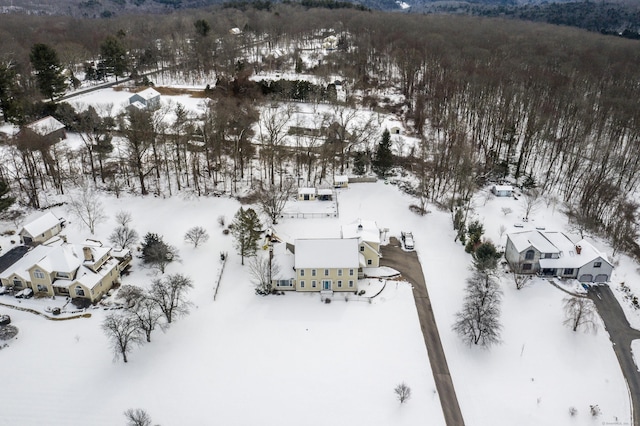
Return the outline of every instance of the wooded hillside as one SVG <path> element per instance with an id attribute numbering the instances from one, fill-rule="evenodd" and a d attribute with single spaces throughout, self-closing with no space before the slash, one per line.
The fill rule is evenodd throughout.
<path id="1" fill-rule="evenodd" d="M 54 45 L 68 67 L 100 56 L 100 47 L 107 36 L 116 35 L 130 54 L 131 70 L 142 71 L 162 65 L 170 75 L 212 76 L 222 91 L 210 92 L 220 102 L 221 93 L 232 97 L 234 106 L 256 97 L 257 86 L 246 78 L 254 71 L 266 69 L 295 69 L 323 76 L 340 74 L 353 88 L 346 104 L 395 112 L 423 143 L 402 164 L 420 178 L 421 186 L 415 190 L 452 209 L 468 201 L 471 193 L 486 179 L 508 179 L 548 194 L 556 194 L 578 220 L 611 236 L 635 235 L 637 208 L 635 200 L 640 174 L 640 55 L 639 42 L 604 36 L 569 28 L 499 19 L 436 15 L 425 16 L 346 10 L 306 9 L 298 6 L 277 5 L 268 10 L 223 9 L 205 13 L 186 12 L 149 19 L 141 16 L 126 16 L 111 20 L 89 21 L 60 17 L 0 16 L 0 50 L 3 64 L 13 66 L 20 81 L 18 93 L 35 93 L 28 56 L 31 45 L 42 41 Z M 303 67 L 296 52 L 328 32 L 336 33 L 338 48 L 317 65 Z M 372 154 L 356 146 L 332 152 L 341 168 Z M 404 100 L 397 102 L 379 97 L 379 89 L 397 87 Z M 257 53 L 257 41 L 289 53 L 275 57 Z M 230 36 L 227 31 L 235 26 L 243 30 L 241 37 Z M 255 112 L 244 109 L 245 120 L 257 120 Z M 199 27 L 193 24 L 198 20 L 206 21 Z M 630 238 L 624 237 L 628 250 Z"/>

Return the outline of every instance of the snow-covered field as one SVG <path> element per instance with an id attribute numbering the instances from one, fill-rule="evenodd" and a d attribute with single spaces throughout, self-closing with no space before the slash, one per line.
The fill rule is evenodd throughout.
<path id="1" fill-rule="evenodd" d="M 223 236 L 216 219 L 223 214 L 229 222 L 240 204 L 228 198 L 150 197 L 103 198 L 102 203 L 111 218 L 119 210 L 131 211 L 137 232 L 157 232 L 178 248 L 183 262 L 169 265 L 168 273 L 182 272 L 192 277 L 195 287 L 189 295 L 194 304 L 191 314 L 175 323 L 166 333 L 156 332 L 151 343 L 134 350 L 128 364 L 114 362 L 100 325 L 106 311 L 91 310 L 92 318 L 58 322 L 0 307 L 0 313 L 9 313 L 21 333 L 0 354 L 1 425 L 111 425 L 124 423 L 123 410 L 144 407 L 156 422 L 165 425 L 223 424 L 228 425 L 321 425 L 350 424 L 391 425 L 444 424 L 409 284 L 388 285 L 372 304 L 336 299 L 330 304 L 321 303 L 318 295 L 288 293 L 284 296 L 256 297 L 247 271 L 233 251 L 231 236 Z M 425 274 L 436 318 L 465 421 L 470 425 L 567 425 L 631 421 L 627 389 L 605 330 L 592 334 L 574 333 L 562 325 L 561 302 L 565 294 L 541 279 L 518 291 L 508 277 L 503 278 L 502 344 L 487 350 L 465 347 L 450 328 L 461 300 L 471 258 L 455 240 L 449 213 L 434 211 L 422 218 L 407 210 L 414 201 L 391 184 L 354 184 L 339 193 L 339 219 L 285 219 L 275 230 L 291 238 L 338 236 L 340 225 L 360 218 L 373 219 L 392 236 L 412 229 Z M 476 212 L 491 239 L 500 245 L 499 226 L 504 223 L 510 233 L 521 212 L 517 200 L 480 197 L 475 200 Z M 551 206 L 533 214 L 534 224 L 544 223 L 547 229 L 565 227 L 565 218 Z M 197 250 L 183 242 L 184 232 L 193 225 L 205 226 L 212 238 Z M 215 303 L 211 298 L 221 250 L 230 254 Z M 124 283 L 146 286 L 153 277 L 136 263 Z M 412 399 L 400 406 L 392 389 L 403 380 L 412 388 Z M 88 232 L 72 222 L 66 230 L 70 241 L 88 237 Z M 95 238 L 105 240 L 116 224 L 112 219 L 97 227 Z M 596 422 L 587 411 L 596 403 L 603 412 Z M 508 204 L 514 211 L 505 217 L 500 209 Z M 578 409 L 574 418 L 569 415 L 570 407 Z M 53 211 L 66 216 L 63 207 Z M 8 236 L 0 241 L 6 250 Z"/>

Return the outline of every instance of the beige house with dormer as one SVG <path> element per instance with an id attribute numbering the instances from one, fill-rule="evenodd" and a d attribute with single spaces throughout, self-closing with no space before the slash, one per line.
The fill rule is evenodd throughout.
<path id="1" fill-rule="evenodd" d="M 32 289 L 35 295 L 45 297 L 64 296 L 89 300 L 92 304 L 98 301 L 120 280 L 120 272 L 119 261 L 110 255 L 111 247 L 102 247 L 99 243 L 89 242 L 82 244 L 71 244 L 59 241 L 56 245 L 40 245 L 28 252 L 24 257 L 0 274 L 0 281 L 4 287 L 11 287 L 17 290 L 28 288 Z"/>
<path id="2" fill-rule="evenodd" d="M 358 219 L 350 224 L 342 225 L 341 232 L 342 239 L 357 239 L 358 243 L 358 251 L 360 255 L 360 266 L 363 268 L 375 268 L 379 267 L 379 261 L 381 257 L 380 249 L 381 239 L 381 232 L 375 221 L 369 220 Z"/>

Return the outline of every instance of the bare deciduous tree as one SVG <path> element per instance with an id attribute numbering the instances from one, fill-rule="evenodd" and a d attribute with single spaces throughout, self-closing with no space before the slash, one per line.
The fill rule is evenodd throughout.
<path id="1" fill-rule="evenodd" d="M 594 303 L 589 299 L 581 297 L 568 297 L 563 300 L 563 308 L 565 315 L 564 325 L 569 326 L 574 332 L 580 329 L 584 329 L 585 332 L 597 332 L 598 324 L 596 321 L 596 309 Z"/>
<path id="2" fill-rule="evenodd" d="M 118 226 L 109 237 L 109 242 L 110 242 L 121 249 L 130 248 L 134 244 L 135 244 L 139 237 L 138 233 L 136 231 L 125 226 Z"/>
<path id="3" fill-rule="evenodd" d="M 110 341 L 114 354 L 114 359 L 122 358 L 126 364 L 128 361 L 127 355 L 131 350 L 134 345 L 140 345 L 143 339 L 141 331 L 137 324 L 135 319 L 128 313 L 120 313 L 116 314 L 111 314 L 106 317 L 102 324 L 102 328 Z"/>
<path id="4" fill-rule="evenodd" d="M 191 279 L 181 274 L 172 274 L 163 279 L 159 279 L 153 280 L 149 294 L 149 298 L 155 302 L 164 315 L 169 325 L 177 316 L 186 315 L 189 311 L 188 309 L 191 304 L 186 298 L 187 291 L 193 287 Z"/>
<path id="5" fill-rule="evenodd" d="M 534 189 L 531 189 L 523 194 L 523 199 L 522 203 L 524 214 L 524 220 L 528 221 L 531 214 L 536 211 L 540 204 L 540 194 L 538 190 Z"/>
<path id="6" fill-rule="evenodd" d="M 144 410 L 139 408 L 137 409 L 127 409 L 124 413 L 127 420 L 127 426 L 151 426 L 152 422 L 150 415 Z"/>
<path id="7" fill-rule="evenodd" d="M 160 310 L 158 304 L 144 293 L 129 310 L 134 317 L 139 328 L 144 332 L 147 342 L 151 342 L 151 334 L 158 324 L 163 314 Z"/>
<path id="8" fill-rule="evenodd" d="M 91 234 L 94 234 L 96 225 L 106 220 L 106 216 L 103 209 L 103 206 L 96 191 L 83 184 L 79 195 L 68 197 L 68 209 L 70 214 L 75 217 L 83 223 L 89 228 Z"/>
<path id="9" fill-rule="evenodd" d="M 257 256 L 251 259 L 249 263 L 249 271 L 251 275 L 253 284 L 255 285 L 255 292 L 259 295 L 267 295 L 271 293 L 272 287 L 272 278 L 278 275 L 280 271 L 280 268 L 278 264 L 273 262 L 271 255 L 267 256 Z"/>
<path id="10" fill-rule="evenodd" d="M 209 239 L 209 235 L 203 227 L 200 226 L 196 226 L 189 229 L 186 233 L 184 237 L 185 241 L 193 244 L 196 249 L 200 243 L 205 243 Z"/>
<path id="11" fill-rule="evenodd" d="M 520 290 L 529 282 L 531 278 L 531 274 L 527 274 L 523 273 L 524 260 L 520 260 L 515 262 L 509 262 L 509 266 L 511 270 L 514 281 L 516 285 L 516 289 Z"/>
<path id="12" fill-rule="evenodd" d="M 401 383 L 395 387 L 394 391 L 398 399 L 401 404 L 407 401 L 411 396 L 411 388 L 403 382 Z"/>
<path id="13" fill-rule="evenodd" d="M 131 213 L 127 211 L 121 210 L 116 213 L 115 217 L 116 223 L 122 227 L 129 227 L 132 221 L 132 217 Z"/>
<path id="14" fill-rule="evenodd" d="M 125 284 L 121 286 L 117 293 L 117 298 L 125 301 L 126 307 L 131 307 L 135 305 L 144 295 L 144 291 L 142 288 L 132 285 Z"/>
<path id="15" fill-rule="evenodd" d="M 500 342 L 500 331 L 502 327 L 499 321 L 501 300 L 501 292 L 495 280 L 490 274 L 476 271 L 467 281 L 466 293 L 462 310 L 455 315 L 457 319 L 453 328 L 466 343 L 487 347 Z"/>
<path id="16" fill-rule="evenodd" d="M 269 184 L 263 185 L 259 193 L 258 203 L 262 212 L 270 218 L 272 224 L 277 224 L 277 220 L 284 208 L 287 202 L 295 192 L 295 189 L 293 180 L 285 180 L 280 186 Z"/>

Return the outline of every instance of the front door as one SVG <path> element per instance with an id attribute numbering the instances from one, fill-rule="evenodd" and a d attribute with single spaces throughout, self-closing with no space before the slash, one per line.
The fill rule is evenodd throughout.
<path id="1" fill-rule="evenodd" d="M 331 281 L 329 280 L 323 280 L 323 290 L 331 290 Z"/>

